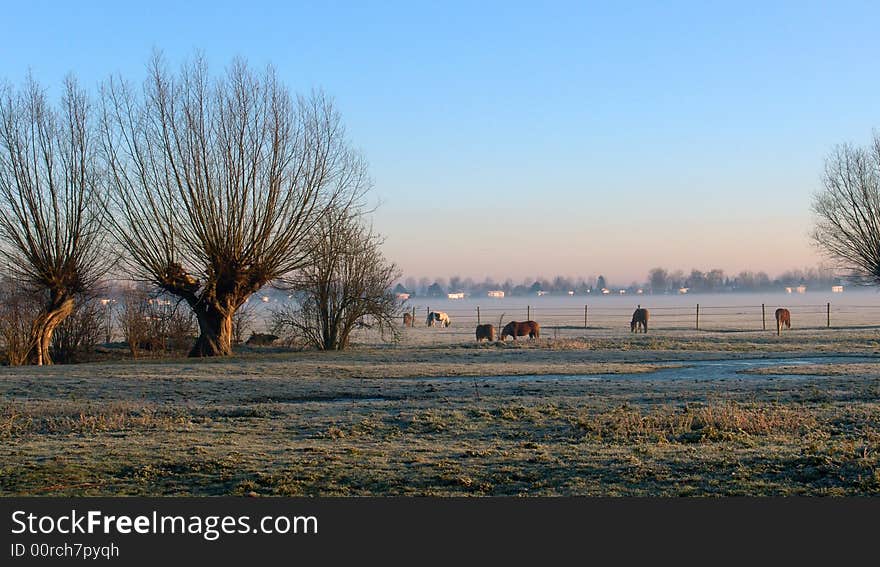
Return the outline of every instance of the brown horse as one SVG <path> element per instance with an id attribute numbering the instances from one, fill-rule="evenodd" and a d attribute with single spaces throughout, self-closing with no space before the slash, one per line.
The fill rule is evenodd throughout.
<path id="1" fill-rule="evenodd" d="M 637 328 L 641 328 L 644 333 L 647 333 L 648 327 L 649 313 L 647 309 L 638 307 L 634 312 L 631 321 L 631 332 L 637 332 Z"/>
<path id="2" fill-rule="evenodd" d="M 403 314 L 403 326 L 406 327 L 413 327 L 414 325 L 414 319 L 411 313 L 407 312 Z"/>
<path id="3" fill-rule="evenodd" d="M 783 308 L 778 308 L 775 312 L 776 323 L 777 327 L 777 336 L 781 335 L 781 332 L 783 325 L 788 329 L 791 329 L 790 310 Z"/>
<path id="4" fill-rule="evenodd" d="M 516 337 L 528 335 L 531 338 L 539 339 L 540 331 L 540 325 L 534 321 L 530 321 L 520 322 L 512 321 L 503 327 L 501 334 L 500 340 L 504 341 L 507 336 L 512 336 L 516 341 Z"/>
<path id="5" fill-rule="evenodd" d="M 494 325 L 490 324 L 481 324 L 476 327 L 476 332 L 475 332 L 477 343 L 484 339 L 490 342 L 494 342 L 496 338 L 496 331 Z"/>

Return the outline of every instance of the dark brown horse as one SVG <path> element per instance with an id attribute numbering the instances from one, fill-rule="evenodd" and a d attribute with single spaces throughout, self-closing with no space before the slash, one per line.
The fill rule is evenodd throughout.
<path id="1" fill-rule="evenodd" d="M 262 346 L 270 345 L 276 341 L 279 337 L 273 334 L 257 333 L 252 333 L 246 342 L 247 345 L 251 345 Z"/>
<path id="2" fill-rule="evenodd" d="M 490 342 L 494 342 L 496 338 L 496 331 L 494 325 L 490 324 L 481 324 L 476 327 L 475 335 L 478 342 L 482 341 L 484 339 Z"/>
<path id="3" fill-rule="evenodd" d="M 790 310 L 783 308 L 778 308 L 775 312 L 776 323 L 777 327 L 777 335 L 781 335 L 781 332 L 783 325 L 788 329 L 791 329 Z"/>
<path id="4" fill-rule="evenodd" d="M 516 337 L 528 335 L 531 338 L 539 339 L 540 331 L 540 325 L 534 321 L 530 321 L 520 322 L 512 321 L 503 327 L 501 334 L 500 340 L 504 341 L 507 336 L 512 336 L 516 341 Z"/>
<path id="5" fill-rule="evenodd" d="M 631 332 L 637 332 L 637 328 L 641 328 L 642 332 L 647 333 L 648 327 L 649 313 L 647 309 L 638 307 L 634 312 L 631 321 Z"/>
<path id="6" fill-rule="evenodd" d="M 414 319 L 411 313 L 407 312 L 403 314 L 403 326 L 406 327 L 413 327 L 414 325 Z"/>

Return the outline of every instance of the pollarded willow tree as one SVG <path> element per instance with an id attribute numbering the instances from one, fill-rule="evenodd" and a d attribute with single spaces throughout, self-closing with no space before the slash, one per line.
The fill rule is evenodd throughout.
<path id="1" fill-rule="evenodd" d="M 108 268 L 108 254 L 102 249 L 101 220 L 104 205 L 100 192 L 100 177 L 88 97 L 70 77 L 66 82 L 61 104 L 57 109 L 49 105 L 44 90 L 31 78 L 22 89 L 5 86 L 0 95 L 0 246 L 0 255 L 16 282 L 41 302 L 31 326 L 27 359 L 37 364 L 51 364 L 50 347 L 54 330 L 74 311 L 76 298 L 91 290 Z"/>
<path id="2" fill-rule="evenodd" d="M 361 196 L 369 185 L 364 160 L 348 146 L 341 120 L 330 101 L 321 94 L 293 98 L 271 69 L 259 74 L 238 59 L 222 77 L 212 77 L 201 59 L 185 64 L 177 74 L 169 72 L 158 55 L 149 66 L 149 76 L 141 92 L 113 79 L 103 86 L 102 137 L 113 205 L 111 231 L 124 250 L 135 276 L 186 302 L 196 315 L 201 333 L 189 356 L 229 355 L 232 351 L 233 315 L 249 296 L 272 281 L 307 265 L 310 260 L 310 233 L 330 208 L 345 207 Z"/>
<path id="3" fill-rule="evenodd" d="M 880 136 L 875 132 L 872 145 L 864 148 L 847 145 L 838 146 L 826 159 L 822 190 L 814 197 L 813 208 L 816 218 L 813 234 L 814 242 L 843 269 L 847 271 L 851 280 L 865 284 L 880 284 Z"/>

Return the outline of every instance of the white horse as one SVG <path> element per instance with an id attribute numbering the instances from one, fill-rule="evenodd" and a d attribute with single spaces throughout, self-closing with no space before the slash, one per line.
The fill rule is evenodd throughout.
<path id="1" fill-rule="evenodd" d="M 432 327 L 439 323 L 442 326 L 446 327 L 450 326 L 451 321 L 447 313 L 443 312 L 430 312 L 427 317 L 426 321 L 426 325 Z"/>

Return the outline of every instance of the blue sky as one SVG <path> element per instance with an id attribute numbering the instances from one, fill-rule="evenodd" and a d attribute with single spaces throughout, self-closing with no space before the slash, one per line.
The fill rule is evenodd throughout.
<path id="1" fill-rule="evenodd" d="M 832 2 L 648 2 L 644 3 L 490 2 L 163 2 L 16 2 L 5 6 L 1 32 L 0 76 L 18 83 L 29 70 L 46 86 L 57 86 L 68 71 L 92 88 L 112 72 L 140 81 L 152 48 L 161 48 L 173 64 L 201 49 L 218 71 L 238 54 L 257 66 L 271 62 L 294 91 L 322 88 L 337 100 L 353 143 L 369 160 L 379 208 L 374 225 L 386 236 L 385 253 L 412 276 L 510 277 L 602 274 L 621 283 L 643 278 L 650 267 L 777 271 L 819 263 L 808 239 L 810 197 L 819 187 L 823 158 L 837 142 L 866 143 L 880 121 L 879 4 Z"/>

